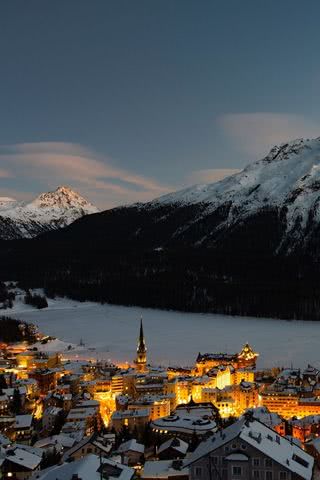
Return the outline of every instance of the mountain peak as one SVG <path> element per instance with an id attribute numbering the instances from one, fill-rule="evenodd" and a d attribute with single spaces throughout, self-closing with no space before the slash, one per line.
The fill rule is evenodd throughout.
<path id="1" fill-rule="evenodd" d="M 46 231 L 64 227 L 68 225 L 82 216 L 98 212 L 98 209 L 78 193 L 68 186 L 59 186 L 53 191 L 40 194 L 32 202 L 17 202 L 12 199 L 0 198 L 0 226 L 4 223 L 3 232 L 0 228 L 0 237 L 4 239 L 19 238 L 25 237 L 30 238 Z"/>
<path id="2" fill-rule="evenodd" d="M 40 208 L 56 208 L 64 210 L 68 210 L 74 208 L 86 210 L 90 211 L 86 213 L 93 213 L 99 210 L 78 193 L 69 187 L 67 186 L 59 186 L 56 190 L 40 194 L 40 195 L 28 205 L 33 206 Z"/>

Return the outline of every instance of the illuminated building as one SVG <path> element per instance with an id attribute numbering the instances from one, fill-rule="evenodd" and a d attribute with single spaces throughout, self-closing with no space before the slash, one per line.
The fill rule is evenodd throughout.
<path id="1" fill-rule="evenodd" d="M 302 375 L 300 369 L 286 369 L 281 371 L 272 385 L 263 389 L 260 393 L 260 404 L 267 407 L 269 411 L 277 413 L 286 419 L 294 417 L 300 418 L 312 415 L 320 415 L 320 403 L 319 390 L 320 372 L 309 365 Z"/>
<path id="2" fill-rule="evenodd" d="M 320 433 L 320 415 L 310 415 L 312 416 L 307 416 L 301 419 L 294 419 L 290 421 L 292 429 L 292 436 L 298 439 L 302 442 L 305 442 L 309 438 L 313 436 L 319 437 Z"/>
<path id="3" fill-rule="evenodd" d="M 121 375 L 114 375 L 111 380 L 111 389 L 114 394 L 122 393 L 124 389 L 124 383 L 123 376 Z"/>
<path id="4" fill-rule="evenodd" d="M 240 385 L 230 385 L 221 390 L 217 388 L 204 388 L 202 391 L 202 396 L 201 400 L 204 402 L 211 402 L 218 408 L 222 417 L 235 416 L 241 415 L 246 409 L 256 407 L 258 404 L 258 387 L 255 383 L 241 382 Z"/>
<path id="5" fill-rule="evenodd" d="M 222 365 L 228 366 L 229 365 L 236 369 L 243 368 L 254 368 L 256 365 L 256 361 L 259 355 L 258 353 L 254 351 L 250 345 L 247 342 L 243 347 L 240 353 L 233 354 L 221 353 L 207 353 L 203 354 L 199 353 L 196 362 L 196 366 L 195 373 L 201 376 L 209 372 L 213 368 L 218 367 Z"/>
<path id="6" fill-rule="evenodd" d="M 154 420 L 158 418 L 170 415 L 170 398 L 161 398 L 161 396 L 150 396 L 143 399 L 132 402 L 127 406 L 128 410 L 148 409 L 150 413 L 150 420 Z"/>
<path id="7" fill-rule="evenodd" d="M 235 369 L 233 373 L 233 384 L 239 384 L 243 381 L 251 383 L 255 381 L 255 372 L 251 369 L 239 368 L 241 369 Z"/>
<path id="8" fill-rule="evenodd" d="M 31 439 L 33 432 L 33 419 L 32 415 L 26 414 L 28 415 L 16 415 L 15 420 L 13 436 L 14 434 L 14 440 L 19 443 L 19 442 L 28 444 L 31 440 Z"/>
<path id="9" fill-rule="evenodd" d="M 143 329 L 142 319 L 141 317 L 140 328 L 140 332 L 138 342 L 136 359 L 135 360 L 136 369 L 140 372 L 145 372 L 146 370 L 147 358 L 147 350 L 144 336 Z"/>
<path id="10" fill-rule="evenodd" d="M 192 398 L 187 404 L 178 405 L 175 411 L 171 415 L 157 419 L 151 422 L 151 427 L 154 432 L 163 435 L 175 436 L 178 435 L 184 438 L 190 439 L 194 432 L 199 436 L 205 436 L 217 430 L 216 418 L 217 410 L 211 403 L 195 403 Z"/>
<path id="11" fill-rule="evenodd" d="M 16 357 L 17 365 L 20 368 L 34 369 L 45 368 L 53 368 L 61 364 L 61 355 L 57 353 L 53 353 L 49 352 L 50 353 L 32 352 L 29 351 L 21 353 Z"/>
<path id="12" fill-rule="evenodd" d="M 241 368 L 254 367 L 256 366 L 256 361 L 259 355 L 258 353 L 253 350 L 251 346 L 250 346 L 247 342 L 243 347 L 241 351 L 237 356 L 238 361 L 237 368 Z"/>
<path id="13" fill-rule="evenodd" d="M 150 419 L 150 413 L 148 409 L 142 409 L 140 410 L 135 410 L 117 411 L 112 414 L 111 419 L 111 425 L 118 433 L 125 425 L 131 432 L 136 427 L 138 431 L 142 432 Z"/>
<path id="14" fill-rule="evenodd" d="M 40 369 L 38 370 L 34 370 L 29 373 L 29 377 L 35 379 L 38 385 L 40 394 L 42 395 L 46 395 L 49 391 L 55 389 L 55 388 L 57 384 L 57 372 L 54 370 L 44 369 Z"/>

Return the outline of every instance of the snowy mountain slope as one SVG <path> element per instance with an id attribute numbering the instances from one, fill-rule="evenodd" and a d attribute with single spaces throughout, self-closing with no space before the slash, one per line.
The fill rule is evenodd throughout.
<path id="1" fill-rule="evenodd" d="M 320 138 L 312 140 L 299 139 L 279 146 L 275 146 L 266 157 L 248 166 L 240 172 L 215 183 L 206 185 L 197 185 L 159 198 L 141 207 L 154 209 L 164 205 L 178 207 L 190 205 L 202 205 L 201 212 L 187 225 L 180 227 L 174 235 L 179 235 L 182 231 L 186 231 L 194 222 L 198 222 L 225 206 L 226 216 L 219 224 L 214 226 L 212 234 L 217 230 L 229 228 L 260 212 L 270 209 L 277 212 L 285 226 L 285 230 L 282 241 L 288 241 L 292 244 L 295 240 L 300 242 L 302 234 L 308 234 L 312 223 L 317 225 L 320 220 Z"/>
<path id="2" fill-rule="evenodd" d="M 0 197 L 0 238 L 4 240 L 22 238 L 32 238 L 46 231 L 61 228 L 67 226 L 77 219 L 85 215 L 98 212 L 97 208 L 91 204 L 76 192 L 65 186 L 60 186 L 55 191 L 41 194 L 37 198 L 30 202 L 18 202 L 13 199 L 4 197 Z"/>

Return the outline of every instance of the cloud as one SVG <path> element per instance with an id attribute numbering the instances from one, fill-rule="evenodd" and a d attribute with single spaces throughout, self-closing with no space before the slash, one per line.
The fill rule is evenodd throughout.
<path id="1" fill-rule="evenodd" d="M 7 178 L 11 177 L 11 174 L 9 170 L 7 170 L 0 168 L 0 178 Z"/>
<path id="2" fill-rule="evenodd" d="M 111 160 L 107 157 L 103 157 L 84 147 L 77 144 L 58 142 L 40 142 L 4 146 L 0 147 L 0 163 L 11 176 L 22 178 L 48 185 L 48 188 L 54 188 L 58 185 L 66 183 L 80 190 L 82 194 L 87 194 L 92 201 L 105 208 L 125 203 L 148 200 L 172 190 L 168 185 L 164 185 L 151 178 L 114 167 Z"/>
<path id="3" fill-rule="evenodd" d="M 226 177 L 239 172 L 241 170 L 237 169 L 223 168 L 225 169 L 206 169 L 194 171 L 190 174 L 187 178 L 188 183 L 212 183 L 221 180 Z"/>
<path id="4" fill-rule="evenodd" d="M 301 115 L 282 113 L 261 112 L 259 113 L 237 113 L 225 114 L 218 119 L 218 123 L 225 133 L 233 142 L 233 146 L 238 148 L 244 152 L 255 157 L 261 157 L 267 153 L 275 145 L 299 138 L 314 138 L 320 136 L 320 126 Z"/>

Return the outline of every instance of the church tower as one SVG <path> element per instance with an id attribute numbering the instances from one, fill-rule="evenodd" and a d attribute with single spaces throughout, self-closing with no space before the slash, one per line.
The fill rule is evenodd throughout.
<path id="1" fill-rule="evenodd" d="M 136 367 L 136 369 L 140 372 L 145 372 L 146 370 L 147 358 L 147 350 L 144 336 L 143 329 L 142 316 L 141 318 L 140 327 L 140 331 L 137 348 L 137 353 L 135 361 Z"/>

